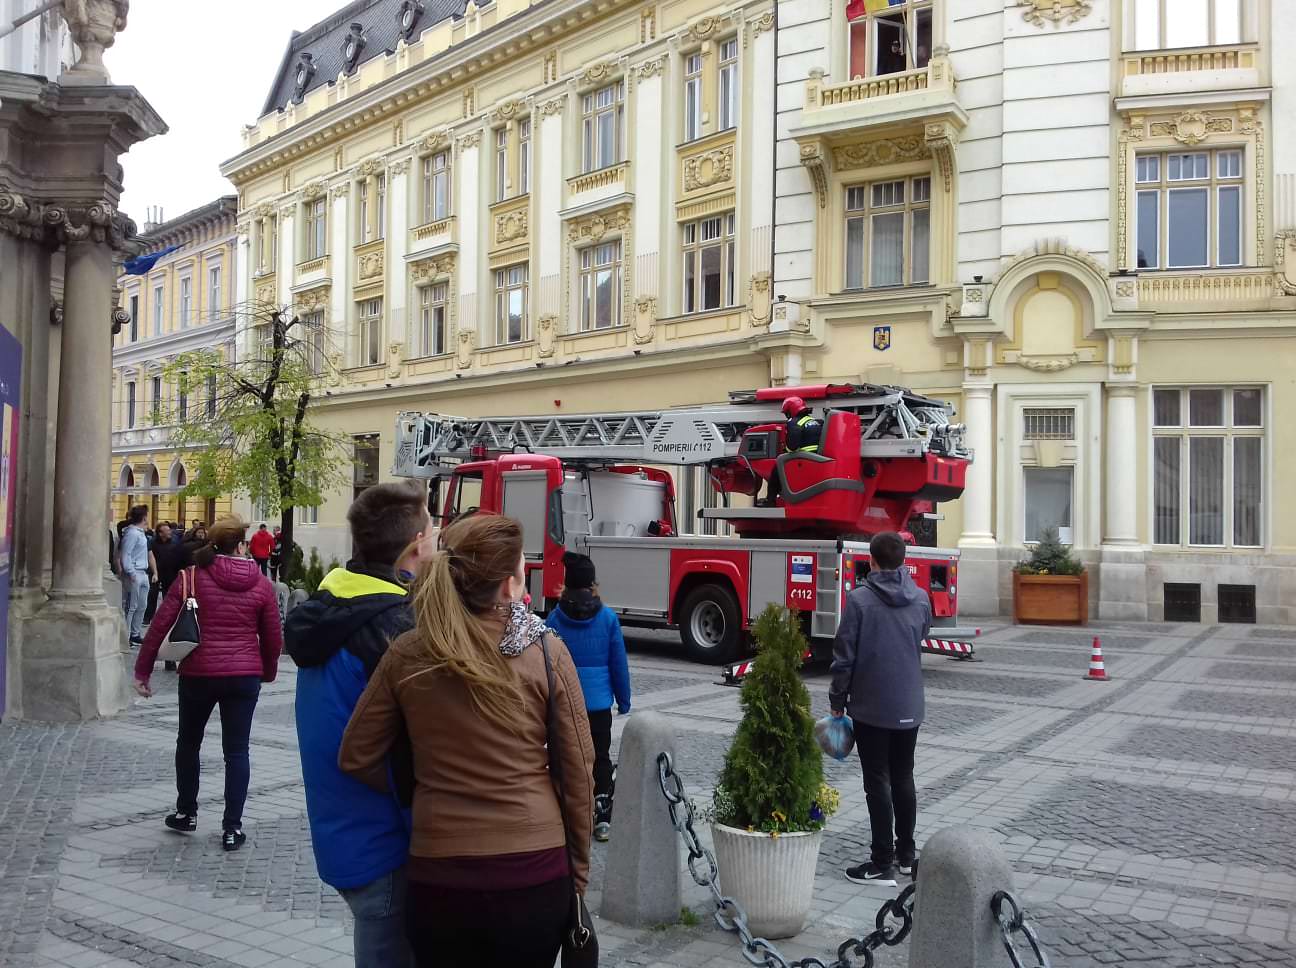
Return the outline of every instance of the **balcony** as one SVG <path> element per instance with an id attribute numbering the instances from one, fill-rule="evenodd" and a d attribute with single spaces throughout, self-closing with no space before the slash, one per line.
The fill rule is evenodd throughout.
<path id="1" fill-rule="evenodd" d="M 295 282 L 298 284 L 315 281 L 328 275 L 329 257 L 326 255 L 298 263 L 295 268 Z"/>
<path id="2" fill-rule="evenodd" d="M 1120 97 L 1138 97 L 1205 92 L 1249 90 L 1261 87 L 1258 44 L 1236 44 L 1223 46 L 1155 51 L 1132 51 L 1122 55 Z"/>
<path id="3" fill-rule="evenodd" d="M 798 138 L 809 135 L 837 136 L 862 134 L 878 128 L 907 127 L 928 123 L 951 121 L 960 129 L 967 124 L 967 115 L 957 101 L 953 71 L 948 56 L 936 55 L 927 67 L 911 71 L 869 78 L 859 78 L 840 83 L 826 83 L 821 72 L 813 71 L 806 84 L 805 104 L 800 125 L 793 133 Z"/>

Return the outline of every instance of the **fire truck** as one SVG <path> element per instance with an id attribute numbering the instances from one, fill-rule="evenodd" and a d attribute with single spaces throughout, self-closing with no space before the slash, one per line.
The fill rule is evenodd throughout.
<path id="1" fill-rule="evenodd" d="M 480 418 L 409 412 L 398 415 L 394 475 L 429 481 L 429 510 L 441 525 L 470 510 L 502 512 L 523 525 L 528 587 L 537 610 L 555 607 L 564 581 L 563 553 L 570 550 L 588 555 L 598 568 L 600 597 L 629 625 L 678 628 L 686 654 L 696 660 L 720 666 L 739 658 L 755 617 L 771 602 L 800 611 L 814 653 L 830 650 L 847 594 L 865 578 L 870 568 L 868 538 L 883 531 L 898 531 L 910 542 L 937 517 L 936 506 L 961 495 L 971 457 L 950 405 L 897 387 L 868 385 L 817 385 L 730 393 L 728 404 L 677 407 L 650 412 Z M 905 565 L 932 602 L 934 635 L 923 647 L 933 653 L 970 659 L 978 630 L 959 626 L 957 605 L 958 551 L 911 545 Z M 727 525 L 732 535 L 687 534 L 678 517 L 675 477 L 668 468 L 704 468 L 711 505 L 697 510 L 699 521 Z M 789 452 L 783 404 L 793 396 L 802 398 L 821 427 L 817 448 Z M 727 668 L 731 681 L 746 673 L 745 662 Z"/>

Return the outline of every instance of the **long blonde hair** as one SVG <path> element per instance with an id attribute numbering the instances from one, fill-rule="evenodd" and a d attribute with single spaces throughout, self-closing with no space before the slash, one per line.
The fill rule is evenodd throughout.
<path id="1" fill-rule="evenodd" d="M 440 535 L 441 550 L 421 565 L 414 587 L 413 606 L 418 639 L 414 654 L 422 666 L 408 678 L 432 672 L 457 677 L 467 686 L 474 707 L 479 714 L 512 732 L 518 732 L 518 710 L 524 698 L 513 666 L 499 650 L 502 629 L 497 618 L 497 593 L 501 582 L 515 574 L 522 555 L 523 533 L 517 521 L 501 515 L 480 514 L 451 523 Z"/>

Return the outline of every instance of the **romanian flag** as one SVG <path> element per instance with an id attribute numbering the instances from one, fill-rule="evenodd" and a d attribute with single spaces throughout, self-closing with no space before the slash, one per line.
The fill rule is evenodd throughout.
<path id="1" fill-rule="evenodd" d="M 904 0 L 849 0 L 847 5 L 846 14 L 848 19 L 855 19 L 869 13 L 883 12 L 889 8 L 903 5 Z"/>

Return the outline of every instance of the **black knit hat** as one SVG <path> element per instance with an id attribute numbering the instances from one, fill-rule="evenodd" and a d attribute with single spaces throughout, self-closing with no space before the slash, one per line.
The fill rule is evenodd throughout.
<path id="1" fill-rule="evenodd" d="M 570 589 L 589 589 L 596 583 L 596 576 L 594 564 L 588 556 L 567 551 L 564 555 L 565 576 L 564 585 Z"/>

